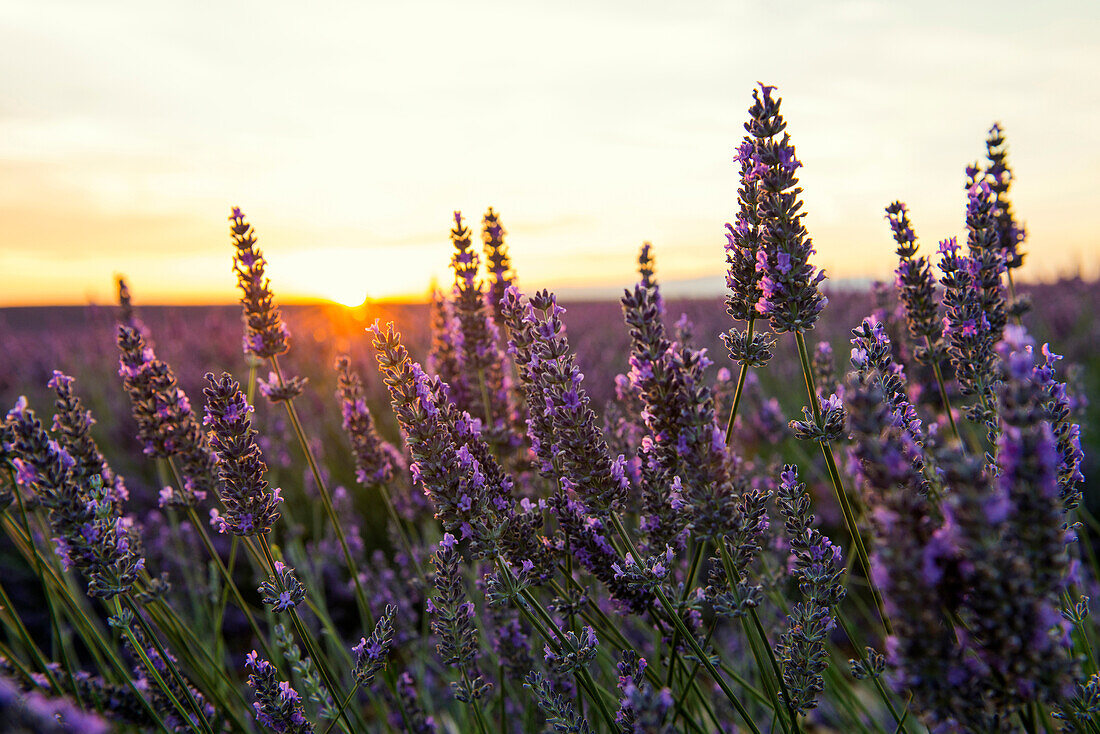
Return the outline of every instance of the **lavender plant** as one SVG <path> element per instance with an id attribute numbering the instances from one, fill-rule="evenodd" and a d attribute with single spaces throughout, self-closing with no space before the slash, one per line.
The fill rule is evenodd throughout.
<path id="1" fill-rule="evenodd" d="M 453 282 L 420 311 L 373 307 L 403 324 L 369 329 L 346 314 L 339 345 L 319 341 L 320 365 L 288 349 L 306 309 L 278 308 L 255 232 L 238 208 L 229 219 L 245 326 L 244 346 L 204 323 L 203 349 L 193 348 L 183 324 L 143 308 L 141 321 L 122 281 L 117 331 L 123 391 L 99 393 L 91 356 L 78 384 L 66 371 L 45 372 L 0 424 L 0 722 L 49 731 L 501 732 L 913 732 L 1100 731 L 1094 622 L 1088 608 L 1097 578 L 1082 439 L 1084 399 L 1058 354 L 1025 332 L 1012 274 L 1021 275 L 1023 233 L 1008 198 L 1010 173 L 999 125 L 987 139 L 987 166 L 968 169 L 965 246 L 945 240 L 938 263 L 920 252 L 908 209 L 898 201 L 886 208 L 898 261 L 893 288 L 826 297 L 803 212 L 798 161 L 775 88 L 760 85 L 737 153 L 738 203 L 726 246 L 727 308 L 694 300 L 674 326 L 657 278 L 652 244 L 642 245 L 638 281 L 620 300 L 623 323 L 609 329 L 611 304 L 565 310 L 552 292 L 520 293 L 498 213 L 490 207 L 482 220 L 482 251 L 458 213 L 451 230 Z M 1072 299 L 1087 291 L 1071 290 L 1048 332 L 1075 334 Z M 182 387 L 205 373 L 205 418 L 200 423 Z M 713 370 L 708 355 L 722 342 L 739 371 Z M 57 406 L 50 426 L 29 408 L 42 392 Z M 354 370 L 374 357 L 382 380 L 366 380 Z M 166 358 L 184 352 L 174 371 L 150 346 L 156 331 Z M 6 390 L 9 350 L 0 351 L 0 391 Z M 65 367 L 63 348 L 44 343 L 42 352 Z M 1043 299 L 1027 325 L 1042 334 Z M 389 399 L 396 423 L 373 407 Z"/>

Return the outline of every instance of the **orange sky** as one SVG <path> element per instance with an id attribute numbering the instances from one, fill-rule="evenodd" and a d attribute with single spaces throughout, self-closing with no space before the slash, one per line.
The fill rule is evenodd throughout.
<path id="1" fill-rule="evenodd" d="M 447 282 L 449 212 L 459 208 L 476 223 L 489 204 L 500 211 L 523 286 L 614 290 L 633 281 L 635 252 L 643 239 L 654 241 L 662 280 L 698 279 L 716 293 L 723 266 L 723 224 L 735 215 L 738 170 L 731 162 L 755 80 L 777 84 L 800 158 L 809 229 L 819 252 L 817 262 L 834 277 L 888 277 L 894 258 L 882 207 L 897 197 L 907 201 L 924 245 L 962 231 L 964 165 L 982 154 L 985 132 L 994 119 L 1006 127 L 1016 179 L 1013 204 L 1030 231 L 1025 277 L 1046 278 L 1078 269 L 1097 275 L 1100 235 L 1093 222 L 1100 160 L 1100 3 L 701 2 L 688 4 L 636 2 L 323 2 L 308 5 L 268 2 L 186 4 L 9 0 L 0 6 L 5 52 L 0 59 L 0 305 L 110 301 L 114 273 L 126 273 L 139 303 L 232 301 L 236 298 L 226 217 L 239 204 L 256 225 L 279 299 L 329 298 L 341 302 L 423 294 L 432 278 Z"/>

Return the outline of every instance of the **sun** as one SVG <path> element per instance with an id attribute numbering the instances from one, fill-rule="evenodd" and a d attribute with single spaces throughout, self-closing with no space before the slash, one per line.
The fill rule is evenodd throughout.
<path id="1" fill-rule="evenodd" d="M 362 282 L 353 283 L 349 282 L 344 284 L 336 284 L 328 288 L 325 296 L 330 300 L 350 308 L 354 308 L 362 305 L 367 300 L 367 294 Z"/>

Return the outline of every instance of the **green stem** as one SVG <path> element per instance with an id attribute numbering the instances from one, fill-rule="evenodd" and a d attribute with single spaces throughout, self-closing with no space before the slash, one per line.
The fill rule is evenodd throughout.
<path id="1" fill-rule="evenodd" d="M 760 734 L 760 731 L 743 705 L 716 667 L 691 633 L 659 585 L 655 590 L 656 597 L 664 611 L 687 642 L 696 656 L 702 661 L 707 670 L 751 731 L 755 734 Z M 644 562 L 615 512 L 610 514 L 610 518 L 615 529 L 639 567 L 644 567 Z"/>
<path id="2" fill-rule="evenodd" d="M 883 608 L 881 595 L 873 578 L 867 552 L 861 535 L 856 517 L 843 486 L 831 448 L 829 441 L 819 441 L 820 446 L 836 496 L 841 507 L 846 526 L 852 538 L 853 544 L 874 598 L 876 607 L 884 628 L 888 635 L 892 633 L 891 626 Z M 821 412 L 803 332 L 794 332 L 809 401 L 815 420 L 820 424 Z"/>
<path id="3" fill-rule="evenodd" d="M 345 533 L 337 516 L 330 493 L 312 451 L 292 399 L 287 399 L 284 403 L 287 413 L 322 499 L 322 503 L 335 532 L 355 587 L 357 603 L 363 629 L 368 630 L 373 629 L 375 621 L 371 613 L 361 581 L 357 565 L 348 545 Z M 286 385 L 277 357 L 273 355 L 270 359 L 271 364 L 281 387 Z"/>
<path id="4" fill-rule="evenodd" d="M 775 685 L 772 684 L 764 658 L 747 620 L 742 615 L 741 622 L 746 637 L 748 641 L 762 681 L 771 700 L 771 704 L 777 718 L 782 721 L 782 709 L 786 710 L 790 720 L 789 724 L 791 732 L 798 732 L 797 718 L 790 703 L 791 699 L 779 667 L 755 610 L 751 609 L 751 613 L 762 645 L 767 649 L 767 656 L 770 660 L 771 671 L 775 678 Z M 736 594 L 736 585 L 739 577 L 724 538 L 720 538 L 717 543 L 721 559 L 731 593 Z M 777 689 L 781 689 L 783 701 L 781 702 Z M 784 729 L 789 725 L 784 721 Z"/>
<path id="5" fill-rule="evenodd" d="M 189 684 L 176 665 L 171 664 L 167 650 L 160 641 L 155 632 L 141 614 L 141 611 L 129 594 L 123 594 L 122 599 L 133 614 L 135 619 L 146 637 L 155 649 L 178 687 L 185 695 L 188 703 L 194 714 L 194 720 L 198 722 L 203 731 L 213 734 L 211 727 L 193 693 Z"/>
<path id="6" fill-rule="evenodd" d="M 934 375 L 938 386 L 945 414 L 949 421 L 954 437 L 962 445 L 962 439 L 954 417 L 947 389 L 938 360 L 934 356 L 930 337 L 925 335 L 925 344 L 928 350 L 929 360 L 933 368 Z"/>
<path id="7" fill-rule="evenodd" d="M 338 697 L 340 690 L 337 686 L 335 677 L 329 669 L 327 658 L 323 657 L 312 635 L 305 627 L 296 609 L 292 607 L 288 611 L 293 625 L 299 638 L 306 648 L 308 654 L 314 661 L 324 680 L 325 685 L 332 696 Z M 268 571 L 273 578 L 278 578 L 274 557 L 269 546 L 266 535 L 255 536 L 268 566 Z M 356 729 L 348 717 L 346 708 L 339 713 L 350 733 Z"/>
<path id="8" fill-rule="evenodd" d="M 748 362 L 742 362 L 730 412 L 727 422 L 725 434 L 725 442 L 728 447 L 732 437 L 736 417 L 742 396 L 744 386 L 747 378 L 748 366 Z M 751 344 L 755 318 L 750 318 L 747 323 L 747 344 Z"/>
<path id="9" fill-rule="evenodd" d="M 185 722 L 191 721 L 191 716 L 185 707 L 180 703 L 149 658 L 144 648 L 137 639 L 133 631 L 129 626 L 124 626 L 123 633 L 129 641 L 134 654 L 140 659 L 146 671 L 150 675 L 169 701 Z M 122 609 L 120 601 L 116 597 L 111 599 L 108 605 L 112 610 L 115 617 L 121 619 L 122 615 Z M 209 731 L 208 727 L 204 727 L 204 731 Z M 166 659 L 164 664 L 168 664 Z"/>
<path id="10" fill-rule="evenodd" d="M 683 605 L 690 594 L 706 545 L 705 541 L 700 540 L 696 543 L 683 590 L 680 596 L 679 604 Z M 673 636 L 670 651 L 670 660 L 665 683 L 665 687 L 670 687 L 673 680 L 678 659 L 680 635 L 677 629 Z"/>
<path id="11" fill-rule="evenodd" d="M 226 568 L 193 507 L 187 507 L 187 515 L 204 545 L 208 554 L 215 563 L 227 586 L 235 598 L 237 605 L 244 614 L 253 632 L 268 658 L 273 661 L 276 659 L 273 650 L 265 637 L 261 632 L 257 622 L 227 567 Z"/>
<path id="12" fill-rule="evenodd" d="M 328 725 L 321 734 L 328 734 L 342 715 L 344 711 L 349 705 L 359 688 L 358 680 L 340 705 L 338 710 L 338 714 Z"/>

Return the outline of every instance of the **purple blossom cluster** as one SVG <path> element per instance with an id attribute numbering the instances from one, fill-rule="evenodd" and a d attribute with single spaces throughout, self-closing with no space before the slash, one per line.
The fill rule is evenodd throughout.
<path id="1" fill-rule="evenodd" d="M 802 164 L 797 158 L 789 135 L 785 131 L 787 124 L 780 112 L 781 99 L 771 96 L 775 88 L 761 84 L 753 93 L 754 104 L 749 109 L 750 119 L 745 128 L 753 138 L 753 176 L 759 176 L 759 200 L 757 216 L 761 224 L 760 243 L 756 261 L 761 295 L 756 304 L 756 312 L 769 319 L 775 332 L 804 332 L 812 329 L 827 300 L 820 290 L 820 285 L 826 276 L 808 261 L 815 252 L 803 222 L 801 192 L 795 173 Z"/>
<path id="2" fill-rule="evenodd" d="M 234 255 L 234 267 L 241 292 L 246 330 L 243 339 L 243 348 L 246 354 L 252 354 L 261 359 L 267 359 L 285 353 L 289 347 L 289 332 L 274 301 L 269 281 L 265 274 L 266 260 L 257 245 L 257 239 L 252 225 L 247 222 L 240 208 L 234 207 L 229 218 L 231 223 L 230 230 L 236 251 Z"/>
<path id="3" fill-rule="evenodd" d="M 250 672 L 248 683 L 253 690 L 256 699 L 253 705 L 257 720 L 264 726 L 276 732 L 291 734 L 308 734 L 315 731 L 314 726 L 306 719 L 300 696 L 287 680 L 279 680 L 278 671 L 269 661 L 261 659 L 255 650 L 246 656 L 246 664 Z"/>
<path id="4" fill-rule="evenodd" d="M 373 419 L 367 405 L 367 401 L 362 379 L 351 367 L 350 360 L 342 354 L 335 363 L 338 376 L 338 397 L 340 401 L 344 429 L 351 443 L 356 469 L 356 477 L 360 484 L 367 486 L 372 484 L 389 482 L 397 471 L 403 468 L 403 457 L 392 445 L 382 440 L 376 431 Z"/>
<path id="5" fill-rule="evenodd" d="M 68 442 L 62 433 L 60 440 L 51 438 L 24 398 L 6 415 L 3 435 L 3 449 L 16 468 L 16 482 L 47 510 L 55 550 L 65 568 L 75 567 L 87 577 L 89 594 L 106 599 L 128 592 L 144 567 L 139 540 L 132 521 L 122 516 L 114 495 L 104 484 L 100 474 L 84 475 L 86 463 L 78 463 L 72 452 L 82 448 Z M 61 419 L 62 423 L 89 419 L 79 401 L 69 392 L 73 414 Z M 92 457 L 81 456 L 86 461 Z"/>
<path id="6" fill-rule="evenodd" d="M 280 488 L 271 489 L 265 477 L 266 467 L 249 416 L 254 410 L 240 390 L 240 385 L 226 372 L 218 379 L 211 373 L 206 373 L 207 387 L 203 389 L 207 400 L 204 421 L 210 432 L 210 444 L 217 458 L 218 493 L 225 511 L 216 518 L 219 531 L 241 536 L 265 536 L 280 515 L 278 507 L 282 500 Z"/>

